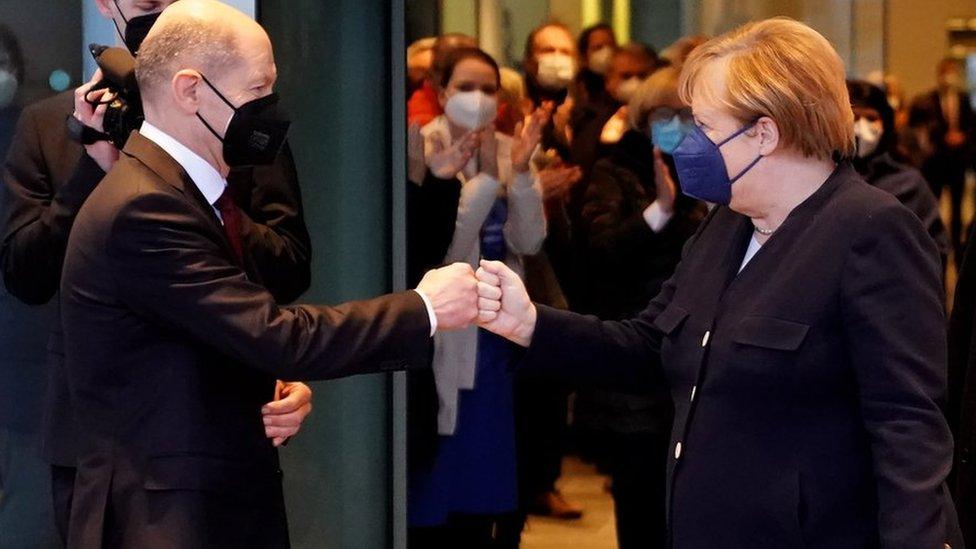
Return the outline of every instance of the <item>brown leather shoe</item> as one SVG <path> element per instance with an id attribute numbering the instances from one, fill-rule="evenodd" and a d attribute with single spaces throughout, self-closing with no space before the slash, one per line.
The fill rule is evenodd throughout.
<path id="1" fill-rule="evenodd" d="M 576 520 L 581 518 L 583 514 L 583 508 L 577 504 L 566 500 L 559 490 L 554 490 L 538 496 L 535 503 L 530 510 L 531 514 L 549 517 L 564 520 Z"/>

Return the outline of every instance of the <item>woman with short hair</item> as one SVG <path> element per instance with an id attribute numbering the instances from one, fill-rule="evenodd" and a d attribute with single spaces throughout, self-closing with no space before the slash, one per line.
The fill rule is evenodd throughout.
<path id="1" fill-rule="evenodd" d="M 686 194 L 717 204 L 688 245 L 674 275 L 642 313 L 626 321 L 604 321 L 531 304 L 517 276 L 499 262 L 481 263 L 482 325 L 528 348 L 520 367 L 632 387 L 639 383 L 668 385 L 675 405 L 668 473 L 669 531 L 673 548 L 857 548 L 940 549 L 954 528 L 955 516 L 943 485 L 952 461 L 952 440 L 940 407 L 946 388 L 944 313 L 938 251 L 917 218 L 889 194 L 866 183 L 845 159 L 854 155 L 853 119 L 841 59 L 824 36 L 799 22 L 775 18 L 742 26 L 697 48 L 685 63 L 679 88 L 683 99 L 691 105 L 696 124 L 674 153 L 679 183 Z"/>

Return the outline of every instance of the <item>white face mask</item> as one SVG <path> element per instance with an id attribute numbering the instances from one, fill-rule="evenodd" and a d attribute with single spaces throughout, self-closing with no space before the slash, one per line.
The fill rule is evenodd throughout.
<path id="1" fill-rule="evenodd" d="M 640 77 L 635 76 L 619 83 L 615 93 L 616 99 L 622 103 L 629 103 L 643 81 Z"/>
<path id="2" fill-rule="evenodd" d="M 597 74 L 604 75 L 608 68 L 612 59 L 614 51 L 612 46 L 608 45 L 605 45 L 596 50 L 591 52 L 588 57 L 588 66 L 591 71 Z"/>
<path id="3" fill-rule="evenodd" d="M 537 80 L 540 85 L 545 88 L 553 91 L 565 89 L 572 81 L 576 73 L 576 66 L 574 58 L 568 55 L 560 53 L 549 53 L 538 56 L 538 67 Z"/>
<path id="4" fill-rule="evenodd" d="M 449 120 L 460 127 L 470 130 L 483 128 L 493 121 L 497 115 L 498 106 L 496 98 L 488 95 L 478 89 L 473 91 L 457 92 L 448 99 L 445 105 L 445 113 Z"/>
<path id="5" fill-rule="evenodd" d="M 855 122 L 854 129 L 857 146 L 857 151 L 856 153 L 858 158 L 865 158 L 873 154 L 878 149 L 883 131 L 883 127 L 880 121 L 872 122 L 865 118 L 861 118 Z"/>
<path id="6" fill-rule="evenodd" d="M 10 105 L 13 101 L 18 89 L 19 83 L 15 76 L 11 71 L 4 69 L 0 69 L 0 108 L 4 108 Z"/>

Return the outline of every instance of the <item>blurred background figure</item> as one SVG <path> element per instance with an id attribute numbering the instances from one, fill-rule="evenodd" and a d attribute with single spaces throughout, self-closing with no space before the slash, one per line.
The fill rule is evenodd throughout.
<path id="1" fill-rule="evenodd" d="M 578 93 L 577 106 L 583 106 L 593 103 L 599 103 L 606 100 L 604 78 L 609 68 L 611 59 L 618 46 L 612 27 L 606 23 L 602 22 L 587 27 L 580 33 L 577 44 L 580 70 L 577 78 L 578 82 Z"/>
<path id="2" fill-rule="evenodd" d="M 707 41 L 709 37 L 701 35 L 694 35 L 680 38 L 664 49 L 660 53 L 661 60 L 680 70 L 687 58 L 694 49 Z"/>
<path id="3" fill-rule="evenodd" d="M 32 307 L 22 303 L 7 292 L 4 285 L 0 284 L 0 547 L 59 547 L 51 503 L 50 466 L 42 455 L 40 440 L 41 396 L 44 392 L 43 371 L 50 307 Z M 0 24 L 0 158 L 5 158 L 21 111 L 20 89 L 25 77 L 24 57 L 17 39 L 9 28 Z M 7 195 L 0 189 L 0 211 L 5 211 Z"/>
<path id="4" fill-rule="evenodd" d="M 629 100 L 628 128 L 595 165 L 584 183 L 584 200 L 578 234 L 578 251 L 586 266 L 580 295 L 572 310 L 611 321 L 634 317 L 656 296 L 679 262 L 683 245 L 694 233 L 707 210 L 703 204 L 680 194 L 671 153 L 694 123 L 690 110 L 677 96 L 678 70 L 669 67 L 658 70 L 640 85 Z M 665 473 L 673 412 L 670 393 L 663 385 L 644 393 L 628 394 L 584 387 L 578 390 L 574 408 L 575 427 L 590 444 L 586 445 L 611 479 L 619 549 L 649 549 L 666 547 L 665 501 L 666 496 Z"/>
<path id="5" fill-rule="evenodd" d="M 410 95 L 407 108 L 408 123 L 413 124 L 425 125 L 444 112 L 438 97 L 439 90 L 436 83 L 440 80 L 440 70 L 439 66 L 451 51 L 463 47 L 478 47 L 475 39 L 467 35 L 459 33 L 447 33 L 436 38 L 431 54 L 431 62 L 427 77 L 421 86 Z"/>
<path id="6" fill-rule="evenodd" d="M 577 41 L 564 24 L 549 22 L 536 27 L 528 34 L 524 47 L 522 64 L 528 97 L 534 109 L 550 103 L 554 111 L 553 119 L 543 130 L 540 153 L 534 159 L 542 188 L 548 231 L 542 253 L 526 258 L 525 276 L 534 299 L 559 308 L 568 308 L 567 293 L 572 286 L 575 267 L 570 248 L 570 228 L 581 171 L 572 163 L 570 149 L 572 142 L 569 122 L 576 100 L 574 96 L 578 65 Z M 548 380 L 540 380 L 532 376 L 518 376 L 516 380 L 516 422 L 518 446 L 519 495 L 522 510 L 534 514 L 565 519 L 578 519 L 584 511 L 580 505 L 565 498 L 555 485 L 561 474 L 563 454 L 566 448 L 569 388 Z"/>
<path id="7" fill-rule="evenodd" d="M 436 438 L 432 447 L 413 448 L 410 471 L 408 504 L 412 547 L 429 549 L 471 547 L 518 548 L 522 525 L 518 501 L 512 361 L 511 348 L 504 340 L 473 326 L 463 331 L 435 335 L 433 377 L 437 398 L 426 401 L 436 406 Z M 431 173 L 460 187 L 455 225 L 448 234 L 449 244 L 443 263 L 466 262 L 476 268 L 480 258 L 502 261 L 521 272 L 522 256 L 540 250 L 545 234 L 541 189 L 529 163 L 550 113 L 544 106 L 516 125 L 514 138 L 494 130 L 502 78 L 498 66 L 491 57 L 478 48 L 456 48 L 440 60 L 438 97 L 445 112 L 422 129 L 427 144 L 426 161 Z"/>
<path id="8" fill-rule="evenodd" d="M 433 51 L 436 44 L 436 37 L 427 37 L 415 41 L 409 46 L 406 53 L 407 71 L 407 97 L 411 96 L 416 90 L 420 89 L 428 78 L 433 62 Z"/>
<path id="9" fill-rule="evenodd" d="M 927 182 L 919 171 L 907 163 L 898 146 L 898 135 L 895 124 L 895 112 L 882 89 L 865 81 L 848 80 L 847 85 L 855 117 L 856 157 L 853 162 L 855 168 L 869 183 L 892 194 L 918 217 L 938 247 L 944 269 L 949 251 L 948 237 L 941 218 L 938 203 Z"/>
<path id="10" fill-rule="evenodd" d="M 612 144 L 619 140 L 624 131 L 628 128 L 626 105 L 642 82 L 658 65 L 657 55 L 652 49 L 644 45 L 633 43 L 619 48 L 612 54 L 604 82 L 604 93 L 602 101 L 598 103 L 577 104 L 573 118 L 571 157 L 574 163 L 581 168 L 585 176 L 601 154 L 601 145 Z"/>
<path id="11" fill-rule="evenodd" d="M 962 68 L 956 59 L 946 58 L 939 62 L 937 69 L 937 87 L 913 101 L 908 122 L 915 134 L 921 154 L 921 170 L 937 198 L 941 197 L 943 189 L 948 188 L 951 202 L 950 227 L 950 238 L 956 268 L 962 264 L 964 240 L 962 218 L 966 171 L 974 166 L 974 153 L 976 149 L 976 118 L 969 94 L 965 92 Z"/>

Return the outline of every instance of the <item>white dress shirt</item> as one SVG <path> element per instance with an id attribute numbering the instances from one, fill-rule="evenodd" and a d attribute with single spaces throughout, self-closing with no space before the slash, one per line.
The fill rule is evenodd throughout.
<path id="1" fill-rule="evenodd" d="M 185 171 L 217 214 L 218 219 L 222 219 L 219 211 L 214 205 L 224 192 L 227 186 L 227 181 L 217 170 L 214 166 L 174 138 L 148 122 L 143 122 L 139 131 L 142 136 L 152 141 L 173 158 Z"/>
<path id="2" fill-rule="evenodd" d="M 223 222 L 220 213 L 215 204 L 224 192 L 227 186 L 227 180 L 208 162 L 174 138 L 148 122 L 144 122 L 139 130 L 141 135 L 155 143 L 174 159 L 184 170 L 214 210 L 218 218 Z M 431 326 L 431 337 L 437 332 L 437 319 L 430 299 L 422 291 L 414 290 L 419 294 L 425 305 Z"/>

